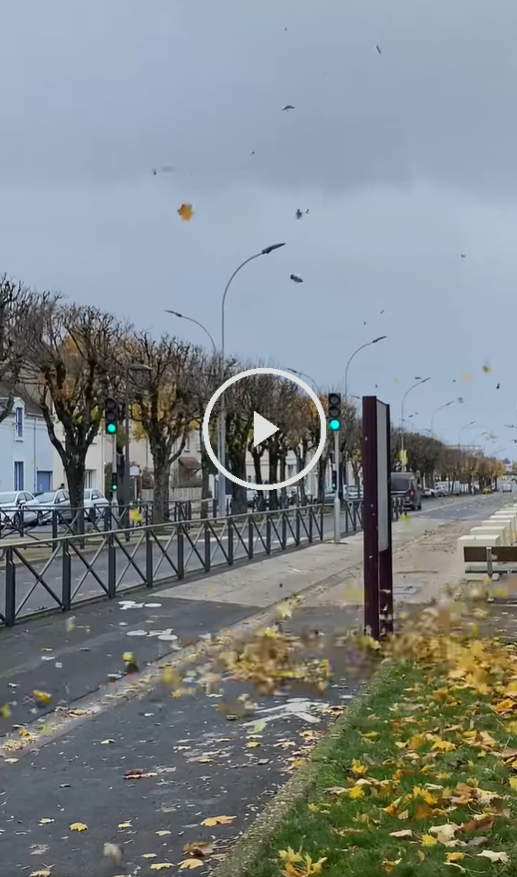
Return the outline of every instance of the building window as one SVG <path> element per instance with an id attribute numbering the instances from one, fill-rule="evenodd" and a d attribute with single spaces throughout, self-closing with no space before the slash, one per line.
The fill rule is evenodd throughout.
<path id="1" fill-rule="evenodd" d="M 15 412 L 15 432 L 16 438 L 23 438 L 23 407 L 16 407 Z"/>
<path id="2" fill-rule="evenodd" d="M 15 461 L 14 466 L 14 490 L 19 491 L 24 490 L 24 465 L 23 461 Z"/>

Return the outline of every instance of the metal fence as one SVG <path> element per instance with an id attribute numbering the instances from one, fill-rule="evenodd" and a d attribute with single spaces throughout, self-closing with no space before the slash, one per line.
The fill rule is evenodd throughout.
<path id="1" fill-rule="evenodd" d="M 151 589 L 157 585 L 183 580 L 188 574 L 197 577 L 217 568 L 228 567 L 322 540 L 332 532 L 332 517 L 323 506 L 309 506 L 229 517 L 219 520 L 183 521 L 155 526 L 144 525 L 131 529 L 94 530 L 79 535 L 71 533 L 53 538 L 6 540 L 0 551 L 0 623 L 8 627 L 32 614 L 53 609 L 68 611 L 80 602 L 101 597 L 116 598 L 139 586 Z M 344 504 L 342 518 L 342 533 L 358 532 L 362 527 L 362 502 Z M 400 503 L 393 502 L 392 512 L 395 521 L 402 511 Z"/>

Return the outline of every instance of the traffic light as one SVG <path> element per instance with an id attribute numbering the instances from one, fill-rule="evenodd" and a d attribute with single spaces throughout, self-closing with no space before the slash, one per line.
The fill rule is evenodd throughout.
<path id="1" fill-rule="evenodd" d="M 332 479 L 331 486 L 333 491 L 337 491 L 337 483 L 338 479 L 336 470 L 332 470 Z"/>
<path id="2" fill-rule="evenodd" d="M 114 493 L 118 490 L 118 476 L 117 472 L 113 472 L 112 474 L 111 483 L 111 488 Z"/>
<path id="3" fill-rule="evenodd" d="M 329 429 L 334 432 L 340 429 L 341 425 L 341 394 L 337 393 L 328 393 L 328 421 Z"/>
<path id="4" fill-rule="evenodd" d="M 105 424 L 105 432 L 110 435 L 115 435 L 117 431 L 119 416 L 119 407 L 117 401 L 110 397 L 105 400 L 105 408 L 104 412 Z"/>

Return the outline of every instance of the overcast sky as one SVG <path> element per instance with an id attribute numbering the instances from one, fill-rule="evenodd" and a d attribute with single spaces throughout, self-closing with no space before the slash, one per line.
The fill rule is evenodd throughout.
<path id="1" fill-rule="evenodd" d="M 422 429 L 430 429 L 433 411 L 450 400 L 464 398 L 435 415 L 434 429 L 443 439 L 456 443 L 460 428 L 474 419 L 477 424 L 461 433 L 465 443 L 492 429 L 505 453 L 517 459 L 517 448 L 504 424 L 517 424 L 515 383 L 517 314 L 517 119 L 515 108 L 517 6 L 513 0 L 265 0 L 96 0 L 83 4 L 63 0 L 0 0 L 2 43 L 0 170 L 0 269 L 39 288 L 58 289 L 74 300 L 106 307 L 158 332 L 166 328 L 202 343 L 198 327 L 162 314 L 169 306 L 201 320 L 219 341 L 221 291 L 240 261 L 269 244 L 284 240 L 288 246 L 245 267 L 232 286 L 227 303 L 227 351 L 305 370 L 321 385 L 342 384 L 347 358 L 361 344 L 381 334 L 388 339 L 358 354 L 349 370 L 349 393 L 375 393 L 392 405 L 392 417 L 400 421 L 402 395 L 418 375 L 433 379 L 407 397 L 406 414 Z M 176 208 L 188 200 L 196 213 L 190 222 L 181 222 Z M 152 168 L 173 166 L 175 172 L 153 175 Z M 304 278 L 302 285 L 288 279 L 293 272 Z M 310 210 L 296 221 L 295 209 Z"/>

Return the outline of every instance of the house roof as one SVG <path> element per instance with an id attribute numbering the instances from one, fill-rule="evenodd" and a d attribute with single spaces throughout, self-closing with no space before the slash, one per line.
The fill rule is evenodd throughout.
<path id="1" fill-rule="evenodd" d="M 25 411 L 27 415 L 42 417 L 42 411 L 40 406 L 21 388 L 15 388 L 15 397 L 21 399 L 23 402 L 25 407 Z M 4 408 L 4 402 L 8 399 L 10 391 L 8 385 L 0 383 L 0 405 Z"/>
<path id="2" fill-rule="evenodd" d="M 185 468 L 193 470 L 199 470 L 201 467 L 201 463 L 197 458 L 189 456 L 181 457 L 180 455 L 179 461 Z"/>

